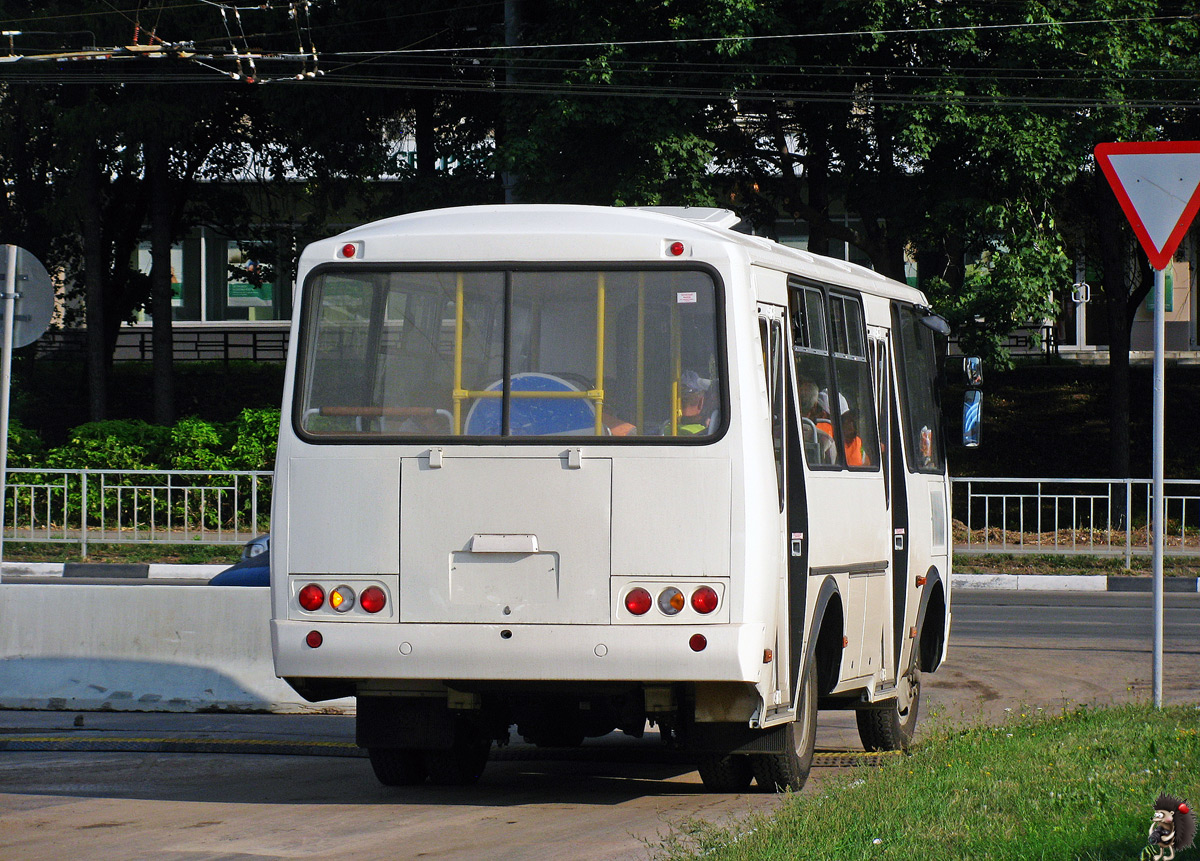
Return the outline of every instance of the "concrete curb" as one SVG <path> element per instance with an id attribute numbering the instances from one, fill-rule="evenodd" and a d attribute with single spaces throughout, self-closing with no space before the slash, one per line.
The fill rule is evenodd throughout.
<path id="1" fill-rule="evenodd" d="M 1026 591 L 1147 592 L 1152 592 L 1152 581 L 1150 577 L 1095 575 L 1011 575 L 989 574 L 963 574 L 955 573 L 952 577 L 952 589 L 994 589 Z M 1200 592 L 1200 578 L 1182 577 L 1164 577 L 1164 592 L 1193 593 Z"/>
<path id="2" fill-rule="evenodd" d="M 22 577 L 53 577 L 162 580 L 184 579 L 205 580 L 228 568 L 230 564 L 200 565 L 156 563 L 115 564 L 97 563 L 60 563 L 4 562 L 0 574 L 4 578 L 18 579 Z"/>

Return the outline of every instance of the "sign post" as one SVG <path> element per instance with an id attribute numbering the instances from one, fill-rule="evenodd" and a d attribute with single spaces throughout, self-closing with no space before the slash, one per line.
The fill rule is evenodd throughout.
<path id="1" fill-rule="evenodd" d="M 54 309 L 54 288 L 50 276 L 39 260 L 23 248 L 7 244 L 3 286 L 3 339 L 0 343 L 0 569 L 2 569 L 4 533 L 7 517 L 7 464 L 12 352 L 14 348 L 25 346 L 40 338 L 49 325 Z"/>
<path id="2" fill-rule="evenodd" d="M 1165 374 L 1164 365 L 1165 317 L 1165 270 L 1200 208 L 1200 141 L 1175 142 L 1103 143 L 1095 146 L 1095 156 L 1154 269 L 1153 447 L 1152 452 L 1153 496 L 1152 507 L 1153 563 L 1153 700 L 1156 707 L 1162 707 L 1163 643 L 1163 542 L 1165 527 L 1165 506 L 1163 469 L 1164 451 Z"/>

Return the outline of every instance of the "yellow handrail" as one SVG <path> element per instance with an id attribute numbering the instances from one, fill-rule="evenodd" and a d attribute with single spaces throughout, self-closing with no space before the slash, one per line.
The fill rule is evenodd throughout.
<path id="1" fill-rule="evenodd" d="M 597 292 L 596 353 L 595 388 L 592 392 L 595 412 L 595 433 L 597 437 L 603 435 L 604 374 L 605 350 L 605 320 L 606 286 L 604 272 L 598 273 Z"/>
<path id="2" fill-rule="evenodd" d="M 454 435 L 462 434 L 461 421 L 461 410 L 463 400 L 470 395 L 462 389 L 463 340 L 464 304 L 464 290 L 463 275 L 460 271 L 456 278 L 455 323 L 454 384 L 452 396 L 453 400 L 453 409 Z"/>

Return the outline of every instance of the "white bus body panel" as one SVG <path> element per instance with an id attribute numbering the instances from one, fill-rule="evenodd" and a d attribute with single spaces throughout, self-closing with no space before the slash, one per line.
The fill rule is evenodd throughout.
<path id="1" fill-rule="evenodd" d="M 922 295 L 873 272 L 656 213 L 615 209 L 516 206 L 446 210 L 384 220 L 308 246 L 300 260 L 298 285 L 316 265 L 339 262 L 348 242 L 362 264 L 445 265 L 497 262 L 663 264 L 673 241 L 686 245 L 681 263 L 709 265 L 721 280 L 731 416 L 724 437 L 702 447 L 662 443 L 614 447 L 592 437 L 578 446 L 448 443 L 432 468 L 429 444 L 329 446 L 305 442 L 292 430 L 293 385 L 285 387 L 273 517 L 272 639 L 279 676 L 389 680 L 723 681 L 756 684 L 765 703 L 780 681 L 764 654 L 776 648 L 783 555 L 756 308 L 759 298 L 787 305 L 786 273 L 918 304 Z M 831 572 L 848 607 L 846 653 L 838 689 L 885 677 L 878 655 L 889 609 L 886 570 L 851 573 L 857 564 L 890 560 L 892 538 L 880 473 L 806 471 L 811 569 Z M 359 625 L 310 619 L 295 603 L 295 583 L 310 577 L 389 577 L 400 589 L 391 624 Z M 723 596 L 719 616 L 659 624 L 623 617 L 617 590 L 627 577 L 711 581 Z M 289 348 L 287 380 L 295 380 L 300 337 Z M 699 653 L 687 644 L 692 633 L 703 633 L 709 644 Z M 923 519 L 915 487 L 910 487 L 914 526 Z M 320 649 L 305 646 L 305 635 L 314 630 L 324 635 Z M 810 614 L 820 579 L 812 576 L 807 593 Z M 944 488 L 944 477 L 909 476 L 911 485 L 934 479 Z M 527 553 L 504 552 L 516 540 Z M 764 277 L 751 284 L 752 263 Z"/>

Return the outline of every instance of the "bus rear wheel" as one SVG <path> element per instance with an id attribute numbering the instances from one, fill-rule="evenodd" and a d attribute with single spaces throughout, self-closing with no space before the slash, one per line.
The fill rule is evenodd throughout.
<path id="1" fill-rule="evenodd" d="M 883 708 L 857 710 L 856 716 L 860 738 L 866 751 L 902 751 L 908 749 L 913 739 L 917 723 L 920 702 L 921 676 L 919 665 L 914 665 L 908 674 L 901 680 L 896 698 L 887 702 Z"/>
<path id="2" fill-rule="evenodd" d="M 491 741 L 465 722 L 461 722 L 456 726 L 454 744 L 448 749 L 430 750 L 424 751 L 423 764 L 431 783 L 439 785 L 469 785 L 477 782 L 487 764 Z"/>
<path id="3" fill-rule="evenodd" d="M 369 760 L 377 779 L 386 786 L 400 786 L 420 784 L 425 781 L 426 773 L 421 751 L 389 748 L 371 747 L 368 751 Z"/>
<path id="4" fill-rule="evenodd" d="M 698 771 L 705 789 L 715 793 L 732 793 L 745 791 L 750 785 L 754 777 L 754 772 L 750 757 L 743 755 L 708 755 L 699 762 Z"/>
<path id="5" fill-rule="evenodd" d="M 763 791 L 799 791 L 804 785 L 810 772 L 814 755 L 817 718 L 817 677 L 815 660 L 811 655 L 806 663 L 801 684 L 800 699 L 795 720 L 784 727 L 787 751 L 780 754 L 755 755 L 750 758 L 756 781 Z"/>

